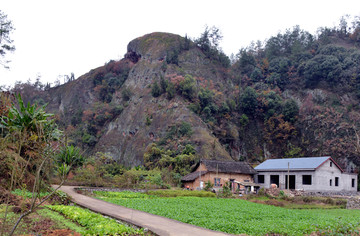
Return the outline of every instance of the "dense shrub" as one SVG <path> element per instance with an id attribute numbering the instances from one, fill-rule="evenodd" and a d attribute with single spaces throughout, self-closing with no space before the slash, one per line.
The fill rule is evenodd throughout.
<path id="1" fill-rule="evenodd" d="M 161 89 L 157 81 L 154 82 L 156 83 L 153 83 L 151 91 L 152 96 L 155 97 L 159 97 L 162 93 Z"/>
<path id="2" fill-rule="evenodd" d="M 258 104 L 257 97 L 258 96 L 255 90 L 251 87 L 247 87 L 241 95 L 240 98 L 240 107 L 243 111 L 246 114 L 252 116 L 255 114 L 255 110 Z"/>
<path id="3" fill-rule="evenodd" d="M 282 112 L 284 116 L 284 120 L 293 123 L 295 122 L 299 112 L 299 108 L 295 100 L 291 99 L 285 102 L 283 106 L 283 110 Z"/>
<path id="4" fill-rule="evenodd" d="M 124 88 L 126 89 L 123 89 L 122 93 L 122 97 L 124 101 L 129 101 L 132 95 L 133 95 L 130 89 L 128 88 Z"/>
<path id="5" fill-rule="evenodd" d="M 195 80 L 190 75 L 186 75 L 184 80 L 179 83 L 179 88 L 178 86 L 179 92 L 183 97 L 184 97 L 190 100 L 192 100 L 195 96 Z"/>

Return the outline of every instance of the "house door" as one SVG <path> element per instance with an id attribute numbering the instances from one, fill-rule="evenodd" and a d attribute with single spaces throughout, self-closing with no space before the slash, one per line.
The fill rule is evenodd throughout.
<path id="1" fill-rule="evenodd" d="M 279 186 L 279 175 L 270 175 L 270 184 L 276 184 L 278 188 Z"/>
<path id="2" fill-rule="evenodd" d="M 230 179 L 230 190 L 233 191 L 234 189 L 234 180 L 236 179 Z"/>
<path id="3" fill-rule="evenodd" d="M 289 189 L 295 189 L 296 187 L 296 179 L 295 175 L 290 175 L 289 178 Z M 289 176 L 285 175 L 285 189 L 287 189 L 288 183 L 288 177 Z"/>

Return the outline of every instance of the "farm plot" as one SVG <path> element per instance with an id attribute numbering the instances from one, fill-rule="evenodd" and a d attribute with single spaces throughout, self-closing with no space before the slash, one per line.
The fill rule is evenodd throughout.
<path id="1" fill-rule="evenodd" d="M 124 194 L 120 193 L 109 193 L 95 192 L 97 198 L 116 204 L 162 216 L 183 222 L 218 231 L 234 234 L 263 235 L 265 234 L 300 235 L 309 234 L 316 231 L 329 232 L 341 232 L 345 231 L 345 235 L 352 232 L 359 232 L 360 223 L 360 211 L 340 209 L 334 210 L 304 210 L 286 209 L 278 207 L 258 204 L 238 199 L 219 199 L 215 198 L 181 197 L 171 198 L 157 197 L 153 196 L 149 197 L 145 194 L 137 193 L 137 197 L 128 192 Z"/>
<path id="2" fill-rule="evenodd" d="M 68 218 L 72 220 L 82 226 L 86 228 L 85 235 L 144 235 L 144 231 L 141 229 L 135 229 L 129 226 L 120 223 L 115 220 L 110 218 L 106 218 L 99 214 L 92 212 L 89 210 L 74 206 L 56 205 L 46 205 L 50 209 L 59 212 Z"/>

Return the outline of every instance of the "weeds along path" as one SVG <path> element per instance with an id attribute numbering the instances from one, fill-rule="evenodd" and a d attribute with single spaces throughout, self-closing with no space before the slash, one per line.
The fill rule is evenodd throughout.
<path id="1" fill-rule="evenodd" d="M 163 236 L 219 236 L 230 235 L 225 233 L 210 230 L 177 221 L 160 216 L 155 215 L 132 209 L 117 205 L 93 198 L 80 194 L 75 191 L 76 186 L 63 186 L 59 189 L 72 197 L 72 201 L 76 204 L 94 211 L 129 223 L 135 225 L 139 227 L 146 228 L 158 235 Z M 55 184 L 53 187 L 56 188 Z"/>

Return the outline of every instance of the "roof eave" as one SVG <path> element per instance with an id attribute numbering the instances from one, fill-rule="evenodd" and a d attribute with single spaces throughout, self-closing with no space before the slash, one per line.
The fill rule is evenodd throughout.
<path id="1" fill-rule="evenodd" d="M 295 171 L 314 171 L 317 169 L 315 168 L 300 168 L 298 169 L 294 168 L 290 169 L 292 168 L 288 169 L 254 169 L 258 172 L 280 172 Z"/>
<path id="2" fill-rule="evenodd" d="M 331 156 L 330 155 L 328 159 L 327 159 L 316 168 L 316 169 L 320 168 L 324 163 L 325 165 L 325 162 L 329 160 L 329 159 L 339 168 L 342 173 L 346 172 L 333 160 Z"/>

